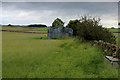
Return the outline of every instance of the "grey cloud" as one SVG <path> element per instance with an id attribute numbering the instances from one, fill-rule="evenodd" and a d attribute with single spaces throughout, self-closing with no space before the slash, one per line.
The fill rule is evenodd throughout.
<path id="1" fill-rule="evenodd" d="M 117 2 L 91 2 L 93 3 L 89 2 L 3 2 L 3 10 L 4 8 L 6 9 L 10 9 L 10 8 L 14 10 L 16 9 L 29 10 L 62 10 L 60 9 L 65 10 L 63 9 L 68 10 L 75 9 L 79 10 L 79 8 L 81 8 L 87 10 L 91 12 L 110 12 L 115 10 L 116 7 L 117 9 Z"/>
<path id="2" fill-rule="evenodd" d="M 57 17 L 59 17 L 63 19 L 66 23 L 71 19 L 75 19 L 76 18 L 80 16 L 78 15 L 89 15 L 103 17 L 101 18 L 105 20 L 109 19 L 114 20 L 116 20 L 117 16 L 117 11 L 118 9 L 117 2 L 90 2 L 92 3 L 88 2 L 3 2 L 2 9 L 3 7 L 3 13 L 6 13 L 6 15 L 3 14 L 3 17 L 6 17 L 3 19 L 3 23 L 6 24 L 10 23 L 10 21 L 15 24 L 28 24 L 34 22 L 46 23 L 47 25 L 51 25 L 50 23 Z M 22 15 L 25 16 L 26 14 L 26 19 L 23 18 Z M 16 18 L 12 17 L 15 15 Z M 18 15 L 22 17 L 20 17 L 16 16 Z M 106 17 L 107 19 L 105 19 Z M 8 16 L 10 17 L 7 17 Z"/>
<path id="3" fill-rule="evenodd" d="M 44 0 L 44 2 L 118 2 L 120 0 Z M 18 1 L 14 0 L 1 0 L 4 2 L 43 2 L 43 0 L 16 0 Z"/>

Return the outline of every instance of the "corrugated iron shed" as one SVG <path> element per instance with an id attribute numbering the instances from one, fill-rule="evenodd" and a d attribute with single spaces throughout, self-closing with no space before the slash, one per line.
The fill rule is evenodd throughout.
<path id="1" fill-rule="evenodd" d="M 48 34 L 47 32 L 48 38 L 49 39 L 55 38 L 59 38 L 72 37 L 73 35 L 73 30 L 70 28 L 65 27 L 61 26 L 56 26 L 56 27 L 48 29 Z"/>

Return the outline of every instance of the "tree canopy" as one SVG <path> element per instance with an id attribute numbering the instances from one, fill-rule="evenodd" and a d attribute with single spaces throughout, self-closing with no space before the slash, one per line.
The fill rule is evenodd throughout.
<path id="1" fill-rule="evenodd" d="M 57 20 L 56 18 L 52 24 L 52 27 L 60 26 L 64 26 L 64 23 L 61 19 L 57 18 Z"/>

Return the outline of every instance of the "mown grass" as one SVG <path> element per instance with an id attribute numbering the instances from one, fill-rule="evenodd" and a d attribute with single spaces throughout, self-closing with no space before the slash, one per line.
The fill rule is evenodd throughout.
<path id="1" fill-rule="evenodd" d="M 46 31 L 51 28 L 47 27 L 41 27 L 43 28 L 38 28 L 32 29 L 30 30 L 37 31 Z"/>
<path id="2" fill-rule="evenodd" d="M 46 31 L 50 28 L 45 27 L 47 28 L 40 27 L 42 28 L 34 27 L 20 27 L 10 26 L 0 26 L 1 27 L 2 27 L 2 30 L 9 30 L 22 31 Z"/>
<path id="3" fill-rule="evenodd" d="M 15 27 L 11 26 L 13 27 L 7 26 L 2 26 L 2 30 L 8 30 L 21 31 L 26 31 L 34 28 L 30 27 L 32 28 L 28 27 Z"/>
<path id="4" fill-rule="evenodd" d="M 114 68 L 104 62 L 104 58 L 102 54 L 103 53 L 101 49 L 96 47 L 92 47 L 89 43 L 84 43 L 81 41 L 76 40 L 72 38 L 64 39 L 55 39 L 47 40 L 46 37 L 45 39 L 46 35 L 36 34 L 18 33 L 12 32 L 3 32 L 3 37 L 2 41 L 3 45 L 2 44 L 3 56 L 3 78 L 117 78 L 118 76 L 118 74 L 117 69 Z M 43 38 L 41 39 L 40 37 L 44 37 L 44 39 Z"/>
<path id="5" fill-rule="evenodd" d="M 34 32 L 38 33 L 47 34 L 47 31 L 26 31 L 29 32 Z"/>
<path id="6" fill-rule="evenodd" d="M 1 25 L 0 28 L 1 26 L 3 31 L 4 30 L 11 30 L 18 31 L 31 32 L 40 33 L 47 34 L 47 30 L 50 28 L 45 28 L 41 27 L 43 28 L 33 27 L 15 27 L 11 26 L 13 27 L 7 26 L 3 26 L 3 28 Z"/>

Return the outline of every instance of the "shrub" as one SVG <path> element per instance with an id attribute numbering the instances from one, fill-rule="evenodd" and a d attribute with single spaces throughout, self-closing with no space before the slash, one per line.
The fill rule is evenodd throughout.
<path id="1" fill-rule="evenodd" d="M 101 18 L 96 19 L 98 18 L 88 18 L 85 16 L 81 18 L 82 19 L 70 21 L 66 27 L 72 28 L 74 33 L 75 33 L 78 38 L 78 39 L 91 40 L 102 40 L 106 42 L 115 43 L 116 43 L 115 40 L 116 40 L 114 35 L 106 29 L 101 26 L 103 25 L 99 25 L 100 19 Z"/>

